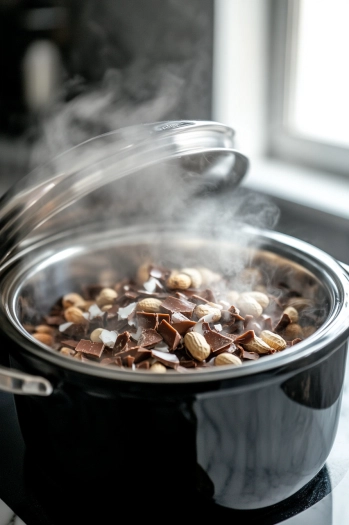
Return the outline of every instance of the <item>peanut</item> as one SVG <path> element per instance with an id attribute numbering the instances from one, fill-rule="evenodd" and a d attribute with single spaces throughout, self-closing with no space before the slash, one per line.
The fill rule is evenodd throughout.
<path id="1" fill-rule="evenodd" d="M 101 309 L 104 313 L 105 312 L 111 309 L 114 306 L 111 304 L 107 304 L 103 306 L 102 305 Z"/>
<path id="2" fill-rule="evenodd" d="M 137 282 L 141 285 L 143 285 L 149 279 L 150 275 L 149 271 L 150 269 L 150 264 L 151 263 L 147 262 L 138 267 L 137 274 Z"/>
<path id="3" fill-rule="evenodd" d="M 213 314 L 213 322 L 220 320 L 221 316 L 221 311 L 219 308 L 215 308 L 207 304 L 200 304 L 195 307 L 194 312 L 198 319 L 200 319 L 205 316 L 211 314 Z"/>
<path id="4" fill-rule="evenodd" d="M 198 269 L 192 268 L 183 268 L 180 273 L 185 274 L 189 276 L 191 280 L 191 287 L 195 288 L 199 288 L 202 284 L 202 277 Z"/>
<path id="5" fill-rule="evenodd" d="M 64 312 L 64 316 L 67 322 L 71 322 L 79 324 L 83 324 L 87 322 L 87 321 L 83 315 L 83 313 L 79 308 L 72 306 L 67 308 Z"/>
<path id="6" fill-rule="evenodd" d="M 36 340 L 48 346 L 52 346 L 53 342 L 53 336 L 47 333 L 37 332 L 39 333 L 34 333 L 33 336 Z"/>
<path id="7" fill-rule="evenodd" d="M 223 352 L 216 357 L 214 363 L 216 366 L 227 365 L 235 365 L 237 366 L 242 365 L 242 361 L 239 358 L 239 357 L 233 354 L 227 352 Z"/>
<path id="8" fill-rule="evenodd" d="M 89 300 L 84 300 L 80 302 L 77 302 L 77 303 L 73 305 L 78 308 L 84 312 L 87 312 L 92 305 L 95 304 L 95 301 Z"/>
<path id="9" fill-rule="evenodd" d="M 111 288 L 103 288 L 98 295 L 96 299 L 96 302 L 99 307 L 101 307 L 107 304 L 112 304 L 117 296 L 117 292 Z"/>
<path id="10" fill-rule="evenodd" d="M 163 364 L 159 362 L 156 362 L 152 364 L 150 368 L 151 371 L 157 373 L 166 373 L 167 369 L 166 368 Z"/>
<path id="11" fill-rule="evenodd" d="M 311 307 L 310 308 L 314 306 L 312 301 L 306 298 L 302 297 L 293 297 L 288 300 L 288 306 L 292 306 L 293 307 L 299 311 L 304 310 L 302 309 Z"/>
<path id="12" fill-rule="evenodd" d="M 204 336 L 197 332 L 191 331 L 193 332 L 187 332 L 184 337 L 184 343 L 193 358 L 199 361 L 203 361 L 210 355 L 211 349 Z"/>
<path id="13" fill-rule="evenodd" d="M 251 297 L 247 294 L 241 294 L 238 298 L 236 304 L 237 308 L 244 314 L 242 315 L 252 315 L 252 316 L 257 318 L 258 317 L 262 314 L 263 310 L 262 306 L 252 297 Z"/>
<path id="14" fill-rule="evenodd" d="M 60 349 L 60 353 L 67 356 L 73 356 L 77 353 L 71 348 L 67 347 L 63 347 Z"/>
<path id="15" fill-rule="evenodd" d="M 63 296 L 62 301 L 63 308 L 65 309 L 71 306 L 75 306 L 77 304 L 75 303 L 80 303 L 84 302 L 84 300 L 80 294 L 76 293 L 70 293 Z"/>
<path id="16" fill-rule="evenodd" d="M 101 332 L 102 334 L 103 328 L 96 328 L 95 331 L 94 329 L 90 335 L 90 339 L 92 342 L 96 342 L 100 343 L 101 341 L 100 336 Z"/>
<path id="17" fill-rule="evenodd" d="M 283 333 L 284 337 L 289 340 L 290 340 L 298 338 L 302 338 L 304 337 L 302 328 L 299 324 L 295 323 L 290 323 L 285 329 Z"/>
<path id="18" fill-rule="evenodd" d="M 181 273 L 172 273 L 169 278 L 168 277 L 167 284 L 168 288 L 175 289 L 181 289 L 183 290 L 188 289 L 191 285 L 191 279 L 187 274 Z"/>
<path id="19" fill-rule="evenodd" d="M 264 293 L 257 291 L 252 291 L 250 292 L 246 292 L 241 295 L 245 296 L 247 295 L 247 296 L 251 297 L 257 301 L 263 309 L 264 310 L 268 307 L 269 303 L 269 297 Z"/>
<path id="20" fill-rule="evenodd" d="M 273 349 L 261 338 L 257 336 L 255 336 L 250 342 L 243 345 L 248 351 L 255 352 L 259 354 L 265 354 L 270 353 Z"/>
<path id="21" fill-rule="evenodd" d="M 263 330 L 260 334 L 260 336 L 266 344 L 278 351 L 284 350 L 287 346 L 287 344 L 285 340 L 279 335 L 267 330 Z"/>
<path id="22" fill-rule="evenodd" d="M 298 311 L 293 306 L 289 306 L 287 307 L 286 307 L 283 313 L 287 314 L 289 317 L 291 321 L 291 323 L 297 323 L 299 318 Z"/>
<path id="23" fill-rule="evenodd" d="M 205 267 L 199 267 L 198 270 L 201 275 L 202 280 L 202 284 L 207 285 L 209 285 L 217 282 L 221 279 L 221 275 Z"/>
<path id="24" fill-rule="evenodd" d="M 237 291 L 233 290 L 231 291 L 229 291 L 226 296 L 227 301 L 232 305 L 236 305 L 235 304 L 237 301 L 240 294 Z"/>
<path id="25" fill-rule="evenodd" d="M 158 313 L 160 312 L 160 308 L 162 301 L 158 299 L 149 297 L 151 298 L 146 298 L 139 301 L 137 306 L 137 310 L 140 311 L 151 313 Z"/>
<path id="26" fill-rule="evenodd" d="M 54 329 L 50 326 L 46 325 L 39 325 L 34 328 L 35 332 L 40 333 L 44 333 L 52 335 L 54 333 Z"/>

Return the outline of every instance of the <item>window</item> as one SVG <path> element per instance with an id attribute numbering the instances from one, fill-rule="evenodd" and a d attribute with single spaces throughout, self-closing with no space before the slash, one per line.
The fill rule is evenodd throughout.
<path id="1" fill-rule="evenodd" d="M 269 98 L 270 110 L 269 153 L 274 157 L 289 160 L 336 174 L 349 175 L 349 33 L 348 29 L 349 15 L 349 2 L 345 0 L 271 0 L 270 23 L 270 85 Z"/>

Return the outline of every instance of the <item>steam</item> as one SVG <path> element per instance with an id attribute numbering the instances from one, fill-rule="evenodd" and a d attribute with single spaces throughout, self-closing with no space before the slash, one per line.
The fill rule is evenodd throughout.
<path id="1" fill-rule="evenodd" d="M 105 17 L 101 25 L 94 19 L 93 4 L 87 0 L 80 26 L 80 35 L 95 43 L 97 52 L 88 44 L 78 52 L 88 61 L 96 61 L 96 69 L 90 75 L 100 78 L 87 86 L 83 77 L 78 75 L 65 81 L 59 101 L 38 115 L 39 136 L 32 149 L 31 168 L 50 162 L 58 173 L 69 172 L 81 162 L 81 150 L 70 149 L 92 138 L 134 125 L 174 119 L 181 120 L 204 119 L 200 101 L 208 107 L 205 91 L 211 78 L 212 67 L 207 41 L 208 13 L 201 12 L 199 17 L 195 6 L 188 2 L 170 3 L 167 8 L 175 11 L 178 27 L 183 27 L 177 55 L 172 53 L 173 42 L 167 39 L 159 40 L 155 22 L 148 20 L 151 33 L 145 45 L 148 49 L 140 49 L 130 61 L 127 46 L 117 46 L 107 38 L 106 27 L 112 36 L 110 23 Z M 66 209 L 54 219 L 65 229 L 68 222 L 71 228 L 84 224 L 94 226 L 97 222 L 102 230 L 107 223 L 122 227 L 127 223 L 167 225 L 181 224 L 181 228 L 217 239 L 234 241 L 244 244 L 241 224 L 273 229 L 279 219 L 279 211 L 275 204 L 266 197 L 242 188 L 234 188 L 209 183 L 193 173 L 183 159 L 171 159 L 153 164 L 137 172 L 103 186 L 104 170 L 108 168 L 112 145 L 98 142 L 99 151 L 92 151 L 97 146 L 91 143 L 90 151 L 84 150 L 91 164 L 105 155 L 105 162 L 101 169 L 101 187 Z M 226 257 L 223 249 L 213 257 L 219 258 L 221 266 L 228 275 L 245 265 L 237 255 L 233 260 Z M 163 41 L 166 48 L 164 55 L 156 51 L 159 41 Z M 194 55 L 189 44 L 191 38 L 195 44 Z M 191 24 L 191 16 L 196 16 L 197 26 Z M 71 150 L 68 156 L 56 157 L 67 150 Z M 144 9 L 139 2 L 137 9 Z M 167 29 L 162 28 L 161 36 Z M 115 53 L 117 47 L 121 54 Z"/>

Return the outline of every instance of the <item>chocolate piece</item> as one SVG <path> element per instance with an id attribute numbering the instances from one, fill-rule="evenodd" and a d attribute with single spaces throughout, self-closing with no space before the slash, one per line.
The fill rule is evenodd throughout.
<path id="1" fill-rule="evenodd" d="M 211 301 L 201 296 L 197 295 L 197 293 L 194 293 L 190 298 L 192 302 L 195 302 L 197 304 L 206 304 Z"/>
<path id="2" fill-rule="evenodd" d="M 237 344 L 245 344 L 251 341 L 255 336 L 255 334 L 253 330 L 249 330 L 238 336 L 234 339 L 234 343 Z"/>
<path id="3" fill-rule="evenodd" d="M 168 344 L 170 351 L 172 351 L 176 349 L 181 339 L 181 336 L 175 328 L 165 320 L 162 320 L 158 328 L 158 331 L 163 338 L 166 343 Z"/>
<path id="4" fill-rule="evenodd" d="M 283 313 L 280 319 L 276 325 L 274 329 L 275 332 L 280 332 L 284 330 L 291 322 L 291 320 L 288 314 L 284 313 Z"/>
<path id="5" fill-rule="evenodd" d="M 127 345 L 130 339 L 130 333 L 126 331 L 121 334 L 118 335 L 115 344 L 113 348 L 113 356 L 123 351 Z"/>
<path id="6" fill-rule="evenodd" d="M 65 323 L 66 321 L 64 317 L 59 315 L 54 315 L 56 316 L 48 316 L 44 317 L 45 321 L 47 325 L 58 326 Z"/>
<path id="7" fill-rule="evenodd" d="M 135 359 L 135 364 L 141 363 L 143 361 L 151 357 L 152 353 L 150 352 L 152 351 L 141 347 L 137 347 L 137 352 L 134 357 Z"/>
<path id="8" fill-rule="evenodd" d="M 126 291 L 124 295 L 127 299 L 131 299 L 130 303 L 131 302 L 133 302 L 137 300 L 139 296 L 140 295 L 136 292 L 132 291 Z"/>
<path id="9" fill-rule="evenodd" d="M 157 327 L 158 323 L 157 315 L 155 313 L 141 312 L 137 312 L 136 315 L 137 321 L 137 325 L 145 329 L 154 329 L 154 331 Z"/>
<path id="10" fill-rule="evenodd" d="M 175 328 L 179 334 L 184 335 L 191 327 L 195 326 L 196 322 L 189 319 L 181 313 L 177 312 L 172 315 L 171 323 L 174 329 Z"/>
<path id="11" fill-rule="evenodd" d="M 297 339 L 293 339 L 291 342 L 290 340 L 290 345 L 292 346 L 302 341 L 302 339 L 300 338 L 296 338 Z"/>
<path id="12" fill-rule="evenodd" d="M 206 289 L 204 292 L 205 296 L 209 302 L 217 303 L 217 301 L 216 297 L 211 289 Z M 201 293 L 202 295 L 202 292 Z"/>
<path id="13" fill-rule="evenodd" d="M 120 367 L 124 366 L 123 365 L 121 358 L 117 356 L 113 357 L 111 357 L 103 358 L 100 362 L 101 365 L 105 365 L 107 366 L 114 365 Z"/>
<path id="14" fill-rule="evenodd" d="M 180 366 L 182 366 L 185 368 L 195 368 L 198 366 L 197 362 L 192 359 L 181 359 L 180 362 Z"/>
<path id="15" fill-rule="evenodd" d="M 186 300 L 177 298 L 172 296 L 168 296 L 161 304 L 160 309 L 165 313 L 173 314 L 178 312 L 184 315 L 189 318 L 191 318 L 194 309 L 196 305 L 193 303 Z"/>
<path id="16" fill-rule="evenodd" d="M 272 331 L 272 322 L 271 317 L 264 314 L 262 314 L 261 317 L 263 320 L 263 329 L 266 330 Z"/>
<path id="17" fill-rule="evenodd" d="M 110 319 L 109 320 L 107 316 L 106 321 L 106 329 L 110 330 L 111 331 L 113 330 L 120 333 L 124 331 L 129 328 L 128 320 L 124 319 L 118 320 L 118 317 L 114 317 Z"/>
<path id="18" fill-rule="evenodd" d="M 150 347 L 154 346 L 163 340 L 162 336 L 159 334 L 153 329 L 143 329 L 142 332 L 141 336 L 139 340 L 139 346 L 146 347 Z"/>
<path id="19" fill-rule="evenodd" d="M 149 370 L 150 366 L 150 365 L 149 361 L 144 361 L 142 362 L 141 362 L 137 364 L 136 363 L 136 368 L 139 369 L 144 369 Z"/>
<path id="20" fill-rule="evenodd" d="M 89 327 L 88 323 L 80 324 L 74 323 L 68 327 L 62 332 L 61 333 L 65 335 L 63 336 L 68 336 L 73 338 L 80 339 L 86 336 L 88 332 Z"/>
<path id="21" fill-rule="evenodd" d="M 126 357 L 126 365 L 128 368 L 132 368 L 133 363 L 134 361 L 134 357 L 129 355 L 129 356 Z"/>
<path id="22" fill-rule="evenodd" d="M 107 310 L 106 315 L 106 316 L 108 320 L 114 318 L 114 317 L 118 317 L 118 311 L 120 307 L 120 304 L 113 304 L 111 308 Z M 122 307 L 124 307 L 123 305 Z"/>
<path id="23" fill-rule="evenodd" d="M 86 300 L 94 300 L 98 295 L 103 288 L 104 287 L 100 284 L 96 283 L 97 284 L 93 284 L 87 285 L 82 288 L 82 292 L 83 296 Z"/>
<path id="24" fill-rule="evenodd" d="M 209 329 L 204 330 L 204 336 L 207 342 L 210 346 L 212 352 L 216 352 L 220 350 L 228 348 L 232 345 L 232 341 L 231 338 L 229 338 L 209 328 Z"/>
<path id="25" fill-rule="evenodd" d="M 104 348 L 104 344 L 102 343 L 92 342 L 88 340 L 81 339 L 75 349 L 78 352 L 80 352 L 89 356 L 97 358 L 100 358 L 103 352 Z"/>
<path id="26" fill-rule="evenodd" d="M 61 345 L 73 348 L 74 350 L 78 344 L 78 341 L 71 339 L 67 339 L 69 340 L 62 340 L 60 341 Z"/>

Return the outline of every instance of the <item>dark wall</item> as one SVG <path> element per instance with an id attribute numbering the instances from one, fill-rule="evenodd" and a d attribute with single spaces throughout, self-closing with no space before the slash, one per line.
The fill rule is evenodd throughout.
<path id="1" fill-rule="evenodd" d="M 0 38 L 2 49 L 7 51 L 0 56 L 0 69 L 6 70 L 7 82 L 2 82 L 0 88 L 0 192 L 34 166 L 82 141 L 105 132 L 135 123 L 174 119 L 211 119 L 213 32 L 213 0 L 7 0 L 0 4 Z M 58 52 L 61 64 L 57 82 L 57 96 L 49 103 L 34 111 L 26 101 L 25 92 L 26 77 L 23 73 L 23 62 L 29 47 L 42 38 L 53 43 Z"/>

